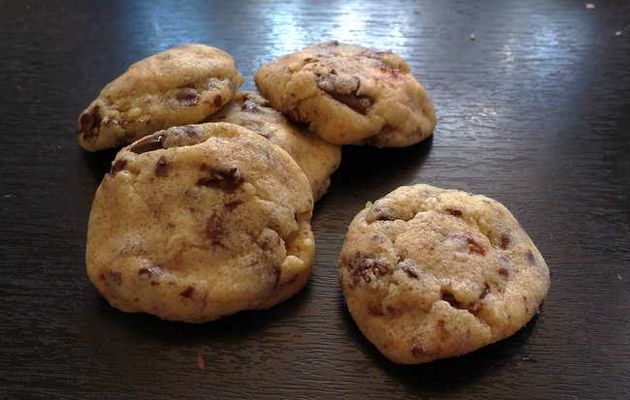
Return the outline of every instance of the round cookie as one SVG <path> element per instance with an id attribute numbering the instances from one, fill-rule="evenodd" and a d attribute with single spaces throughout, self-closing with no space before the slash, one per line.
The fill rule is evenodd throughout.
<path id="1" fill-rule="evenodd" d="M 316 136 L 288 122 L 281 113 L 270 107 L 268 101 L 254 92 L 240 92 L 235 96 L 234 101 L 227 105 L 220 111 L 210 117 L 209 121 L 220 121 L 239 124 L 265 137 L 288 152 L 303 170 L 310 183 L 314 199 L 317 200 L 325 194 L 330 183 L 330 177 L 339 166 L 341 161 L 341 150 L 340 146 L 327 143 Z"/>
<path id="2" fill-rule="evenodd" d="M 314 261 L 314 240 L 310 225 L 313 203 L 308 181 L 300 168 L 284 150 L 245 128 L 227 122 L 175 127 L 154 133 L 122 149 L 115 158 L 110 173 L 105 176 L 96 193 L 89 218 L 86 258 L 87 272 L 91 281 L 114 307 L 127 312 L 148 312 L 164 319 L 197 322 L 213 320 L 242 310 L 268 308 L 292 296 L 305 285 Z"/>
<path id="3" fill-rule="evenodd" d="M 421 184 L 399 188 L 362 210 L 351 222 L 339 260 L 340 283 L 350 312 L 363 334 L 391 361 L 406 364 L 422 363 L 437 359 L 464 354 L 512 335 L 531 319 L 539 308 L 549 288 L 549 270 L 545 261 L 527 234 L 506 207 L 490 198 L 454 190 L 447 190 Z"/>
<path id="4" fill-rule="evenodd" d="M 236 90 L 243 83 L 243 78 L 237 71 L 235 62 L 229 54 L 217 48 L 198 44 L 186 44 L 151 56 L 133 64 L 126 72 L 104 87 L 99 95 L 77 119 L 78 141 L 83 148 L 90 151 L 95 151 L 127 144 L 149 134 L 172 126 L 196 123 L 202 121 L 232 99 Z"/>
<path id="5" fill-rule="evenodd" d="M 436 124 L 436 118 L 432 102 L 424 89 L 411 73 L 407 64 L 403 59 L 389 51 L 374 51 L 364 47 L 339 43 L 332 41 L 313 45 L 293 54 L 283 56 L 260 68 L 255 75 L 256 85 L 263 96 L 269 99 L 271 105 L 295 121 L 309 123 L 309 129 L 330 143 L 341 144 L 367 144 L 379 147 L 404 147 L 420 142 L 431 134 Z"/>

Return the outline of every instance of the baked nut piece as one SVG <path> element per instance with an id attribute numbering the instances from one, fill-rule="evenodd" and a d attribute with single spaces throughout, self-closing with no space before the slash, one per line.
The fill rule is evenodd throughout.
<path id="1" fill-rule="evenodd" d="M 314 240 L 310 225 L 313 203 L 308 181 L 299 167 L 285 151 L 245 128 L 232 124 L 219 123 L 174 127 L 147 136 L 120 151 L 96 193 L 89 220 L 86 257 L 87 272 L 91 281 L 114 307 L 127 312 L 148 312 L 164 319 L 197 322 L 213 320 L 242 310 L 268 308 L 290 297 L 301 289 L 308 279 L 314 260 Z"/>
<path id="2" fill-rule="evenodd" d="M 364 47 L 344 44 L 334 41 L 316 44 L 293 54 L 283 56 L 260 68 L 256 73 L 255 81 L 261 94 L 270 100 L 271 105 L 295 121 L 306 122 L 311 130 L 330 143 L 341 144 L 367 144 L 379 147 L 402 147 L 417 143 L 429 136 L 435 127 L 436 119 L 432 102 L 424 89 L 412 75 L 406 62 L 400 57 L 389 51 L 378 52 Z"/>
<path id="3" fill-rule="evenodd" d="M 454 190 L 447 190 L 421 184 L 399 188 L 362 210 L 351 223 L 339 260 L 340 280 L 349 310 L 363 334 L 391 361 L 405 364 L 422 363 L 437 359 L 464 354 L 512 335 L 531 319 L 539 308 L 549 288 L 549 270 L 545 261 L 527 234 L 506 207 L 490 198 Z"/>
<path id="4" fill-rule="evenodd" d="M 340 146 L 327 143 L 316 136 L 288 122 L 281 113 L 270 107 L 269 102 L 259 95 L 253 92 L 239 92 L 233 101 L 219 112 L 210 117 L 209 121 L 222 121 L 241 125 L 265 137 L 288 152 L 303 170 L 310 183 L 314 199 L 317 200 L 325 194 L 330 183 L 330 177 L 339 166 L 341 159 L 341 150 Z"/>
<path id="5" fill-rule="evenodd" d="M 149 134 L 172 126 L 196 123 L 202 121 L 232 99 L 236 90 L 242 84 L 243 78 L 237 71 L 235 62 L 228 53 L 216 48 L 198 44 L 187 44 L 163 52 L 144 59 L 134 64 L 123 74 L 107 85 L 98 96 L 78 118 L 78 141 L 85 150 L 95 151 L 127 144 Z"/>

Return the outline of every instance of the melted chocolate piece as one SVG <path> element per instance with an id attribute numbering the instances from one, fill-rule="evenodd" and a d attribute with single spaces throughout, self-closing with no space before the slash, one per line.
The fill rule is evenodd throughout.
<path id="1" fill-rule="evenodd" d="M 446 208 L 446 212 L 456 217 L 462 217 L 462 211 L 457 209 Z"/>
<path id="2" fill-rule="evenodd" d="M 110 176 L 114 176 L 115 175 L 119 172 L 124 169 L 127 163 L 127 159 L 119 159 L 114 162 L 109 172 Z"/>
<path id="3" fill-rule="evenodd" d="M 102 120 L 100 113 L 100 107 L 97 105 L 90 110 L 85 112 L 80 116 L 79 121 L 79 126 L 78 128 L 80 133 L 83 133 L 84 138 L 87 139 L 94 137 L 98 135 L 99 130 Z"/>
<path id="4" fill-rule="evenodd" d="M 163 143 L 165 136 L 164 134 L 154 134 L 145 137 L 137 141 L 129 147 L 130 151 L 136 154 L 142 154 L 148 152 L 153 151 L 164 148 Z"/>
<path id="5" fill-rule="evenodd" d="M 319 88 L 328 94 L 337 101 L 342 103 L 351 108 L 358 113 L 365 114 L 367 110 L 374 103 L 374 99 L 368 96 L 362 95 L 358 95 L 358 91 L 360 86 L 360 80 L 358 77 L 344 78 L 339 77 L 334 70 L 327 74 L 317 75 L 316 82 Z"/>
<path id="6" fill-rule="evenodd" d="M 197 186 L 213 187 L 217 187 L 224 191 L 229 193 L 233 192 L 243 184 L 244 180 L 236 167 L 225 170 L 216 169 L 204 164 L 203 164 L 200 169 L 208 174 L 206 176 L 200 177 L 197 181 Z"/>
<path id="7" fill-rule="evenodd" d="M 467 238 L 468 248 L 469 252 L 472 253 L 476 253 L 482 255 L 482 256 L 486 254 L 486 250 L 482 247 L 482 245 L 475 241 L 475 240 L 471 238 Z"/>

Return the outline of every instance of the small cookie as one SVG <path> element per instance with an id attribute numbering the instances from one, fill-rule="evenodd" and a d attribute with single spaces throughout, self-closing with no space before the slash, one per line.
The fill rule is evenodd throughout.
<path id="1" fill-rule="evenodd" d="M 243 78 L 237 71 L 235 62 L 229 54 L 216 48 L 198 44 L 187 44 L 163 52 L 144 59 L 134 64 L 123 74 L 103 88 L 100 94 L 78 118 L 78 141 L 85 150 L 95 151 L 126 144 L 152 133 L 172 126 L 196 123 L 201 121 L 215 112 L 232 99 L 238 86 L 242 84 Z"/>
<path id="2" fill-rule="evenodd" d="M 367 144 L 379 147 L 402 147 L 417 143 L 429 136 L 435 127 L 436 119 L 432 102 L 424 89 L 412 75 L 406 62 L 390 51 L 374 51 L 365 47 L 343 44 L 333 41 L 316 44 L 293 54 L 283 56 L 260 68 L 256 73 L 255 81 L 261 94 L 270 100 L 271 105 L 296 121 L 309 123 L 309 129 L 330 143 L 341 144 Z"/>
<path id="3" fill-rule="evenodd" d="M 164 319 L 197 322 L 213 320 L 242 310 L 267 308 L 287 299 L 300 290 L 308 279 L 314 260 L 314 240 L 310 225 L 313 203 L 308 181 L 300 168 L 286 152 L 260 136 L 238 125 L 223 122 L 175 127 L 154 133 L 122 149 L 115 158 L 110 173 L 105 176 L 95 196 L 89 220 L 86 256 L 87 271 L 91 281 L 114 307 L 127 312 L 148 312 Z"/>
<path id="4" fill-rule="evenodd" d="M 341 150 L 340 146 L 327 143 L 316 136 L 291 124 L 282 114 L 269 106 L 269 102 L 254 92 L 241 92 L 236 95 L 234 101 L 212 116 L 208 121 L 222 121 L 241 125 L 267 138 L 272 142 L 287 151 L 304 171 L 311 185 L 314 199 L 318 200 L 326 192 L 330 182 L 330 177 L 338 167 L 341 161 Z"/>
<path id="5" fill-rule="evenodd" d="M 464 354 L 512 335 L 531 319 L 539 308 L 549 288 L 549 270 L 545 261 L 527 234 L 506 207 L 490 198 L 454 190 L 447 190 L 421 184 L 399 188 L 362 210 L 351 223 L 339 260 L 340 281 L 349 310 L 361 331 L 387 358 L 398 363 L 411 364 Z"/>

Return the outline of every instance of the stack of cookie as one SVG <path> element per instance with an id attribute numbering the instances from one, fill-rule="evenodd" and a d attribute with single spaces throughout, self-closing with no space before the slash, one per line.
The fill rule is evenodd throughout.
<path id="1" fill-rule="evenodd" d="M 96 193 L 89 220 L 86 261 L 89 278 L 111 305 L 126 312 L 147 312 L 166 319 L 202 323 L 244 310 L 264 309 L 290 298 L 306 284 L 314 262 L 315 245 L 311 225 L 313 205 L 326 191 L 341 160 L 341 144 L 401 147 L 416 144 L 431 135 L 437 121 L 430 98 L 398 55 L 332 41 L 316 44 L 262 66 L 254 77 L 260 93 L 237 91 L 243 80 L 230 54 L 204 45 L 183 45 L 140 61 L 104 88 L 78 119 L 79 144 L 90 152 L 123 145 Z M 358 214 L 351 226 L 340 257 L 340 280 L 350 311 L 362 331 L 388 358 L 400 363 L 417 363 L 467 352 L 515 333 L 537 310 L 548 289 L 548 269 L 539 252 L 506 208 L 491 199 L 423 185 L 399 189 Z M 523 305 L 514 305 L 522 295 Z"/>

